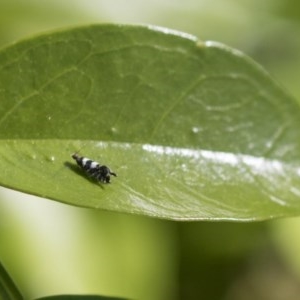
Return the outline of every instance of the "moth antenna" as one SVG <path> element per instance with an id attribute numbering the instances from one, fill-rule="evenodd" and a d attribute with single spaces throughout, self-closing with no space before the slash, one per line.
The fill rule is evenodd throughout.
<path id="1" fill-rule="evenodd" d="M 82 147 L 70 156 L 74 159 L 79 158 L 78 152 L 79 153 L 84 147 L 83 145 Z"/>

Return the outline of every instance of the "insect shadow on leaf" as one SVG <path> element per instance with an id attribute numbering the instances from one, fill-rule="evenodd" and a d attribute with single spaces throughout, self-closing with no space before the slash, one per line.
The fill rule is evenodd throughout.
<path id="1" fill-rule="evenodd" d="M 64 165 L 68 168 L 74 172 L 78 175 L 82 177 L 86 180 L 93 184 L 97 184 L 99 186 L 103 189 L 104 189 L 104 186 L 102 182 L 96 181 L 92 178 L 86 175 L 86 173 L 76 165 L 70 162 L 66 161 L 65 163 L 64 161 Z"/>

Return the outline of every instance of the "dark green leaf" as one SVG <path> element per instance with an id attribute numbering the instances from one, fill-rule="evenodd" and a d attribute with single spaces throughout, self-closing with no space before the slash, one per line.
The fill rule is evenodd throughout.
<path id="1" fill-rule="evenodd" d="M 50 34 L 19 43 L 0 52 L 0 139 L 1 166 L 0 183 L 5 186 L 74 205 L 181 220 L 221 220 L 255 220 L 300 214 L 299 164 L 300 160 L 300 112 L 298 104 L 271 80 L 261 68 L 241 53 L 216 43 L 201 42 L 194 37 L 164 29 L 149 27 L 99 25 Z M 112 179 L 112 184 L 99 184 L 89 179 L 75 164 L 70 155 L 76 152 L 107 165 L 119 175 Z"/>
<path id="2" fill-rule="evenodd" d="M 22 300 L 23 298 L 13 281 L 1 263 L 0 264 L 0 299 L 3 300 Z"/>
<path id="3" fill-rule="evenodd" d="M 123 300 L 121 299 L 125 300 L 125 298 L 106 297 L 102 296 L 90 295 L 55 295 L 57 296 L 53 296 L 43 297 L 36 300 Z"/>

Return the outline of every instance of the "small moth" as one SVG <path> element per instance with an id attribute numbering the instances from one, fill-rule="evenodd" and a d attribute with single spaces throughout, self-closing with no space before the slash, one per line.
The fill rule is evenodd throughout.
<path id="1" fill-rule="evenodd" d="M 116 177 L 118 175 L 117 174 L 111 171 L 107 166 L 103 165 L 101 165 L 97 162 L 85 157 L 80 157 L 77 153 L 73 153 L 72 157 L 83 170 L 91 177 L 97 180 L 98 181 L 105 183 L 110 183 L 110 176 L 112 175 Z"/>

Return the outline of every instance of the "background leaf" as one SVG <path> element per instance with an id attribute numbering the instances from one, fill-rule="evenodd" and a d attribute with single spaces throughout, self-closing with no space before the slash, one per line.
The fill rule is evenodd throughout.
<path id="1" fill-rule="evenodd" d="M 299 199 L 300 113 L 298 104 L 281 90 L 260 67 L 238 52 L 216 43 L 202 43 L 194 37 L 159 28 L 105 25 L 80 28 L 35 38 L 3 50 L 0 54 L 0 109 L 1 167 L 0 182 L 5 186 L 75 205 L 148 215 L 172 219 L 205 219 L 256 220 L 299 213 Z M 69 155 L 80 150 L 80 154 L 109 165 L 118 175 L 110 185 L 100 185 L 88 179 L 75 165 Z"/>
<path id="2" fill-rule="evenodd" d="M 123 298 L 107 297 L 92 295 L 59 295 L 55 296 L 43 297 L 36 300 L 77 300 L 75 299 L 84 300 L 121 300 L 126 298 Z"/>
<path id="3" fill-rule="evenodd" d="M 10 277 L 5 269 L 1 263 L 0 264 L 0 299 L 3 300 L 22 300 L 23 298 L 13 281 Z"/>

